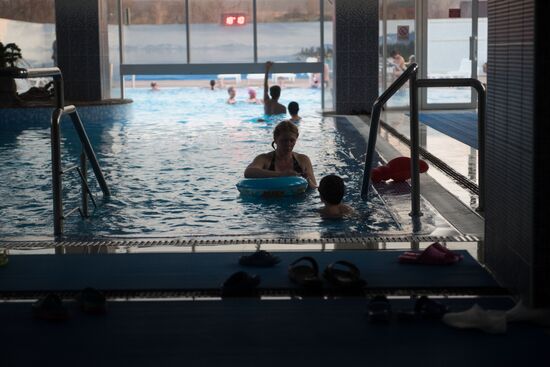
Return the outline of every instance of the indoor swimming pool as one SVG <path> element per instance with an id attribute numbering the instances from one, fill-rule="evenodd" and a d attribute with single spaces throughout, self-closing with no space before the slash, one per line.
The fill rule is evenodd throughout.
<path id="1" fill-rule="evenodd" d="M 294 150 L 309 155 L 318 181 L 327 174 L 335 173 L 343 177 L 347 187 L 344 201 L 354 207 L 358 216 L 343 220 L 322 220 L 317 211 L 322 206 L 317 191 L 311 190 L 299 197 L 272 199 L 253 199 L 240 196 L 235 184 L 243 177 L 243 171 L 256 155 L 271 151 L 272 131 L 279 118 L 263 120 L 263 105 L 246 103 L 247 88 L 238 88 L 236 105 L 227 105 L 227 90 L 203 88 L 163 88 L 157 92 L 146 89 L 130 89 L 126 95 L 135 102 L 121 107 L 124 111 L 111 116 L 98 114 L 98 107 L 81 107 L 79 111 L 111 191 L 112 197 L 104 198 L 90 169 L 89 177 L 98 205 L 95 209 L 91 206 L 90 218 L 83 219 L 76 213 L 66 219 L 64 231 L 67 238 L 131 238 L 197 236 L 273 236 L 295 238 L 311 235 L 329 237 L 354 234 L 397 233 L 402 229 L 394 214 L 382 198 L 375 196 L 368 203 L 359 199 L 364 162 L 365 140 L 345 119 L 320 116 L 320 91 L 316 89 L 283 89 L 281 102 L 285 105 L 294 100 L 300 103 L 300 136 Z M 2 238 L 51 237 L 53 232 L 49 119 L 50 109 L 41 108 L 31 111 L 31 118 L 4 118 L 1 124 L 0 157 L 0 197 L 0 225 Z M 77 164 L 81 146 L 68 118 L 62 124 L 62 154 L 64 168 Z M 64 176 L 64 212 L 80 204 L 80 186 L 77 172 L 71 172 Z M 263 94 L 256 88 L 259 97 Z"/>

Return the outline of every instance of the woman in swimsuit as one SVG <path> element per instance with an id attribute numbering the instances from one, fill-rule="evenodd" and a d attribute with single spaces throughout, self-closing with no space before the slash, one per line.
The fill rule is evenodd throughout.
<path id="1" fill-rule="evenodd" d="M 274 140 L 271 145 L 275 150 L 272 152 L 258 155 L 246 169 L 244 173 L 245 178 L 261 178 L 291 176 L 301 176 L 307 179 L 310 188 L 317 188 L 317 184 L 315 178 L 311 162 L 308 156 L 300 153 L 292 152 L 299 135 L 298 127 L 290 121 L 286 120 L 279 123 L 275 128 L 273 134 Z"/>

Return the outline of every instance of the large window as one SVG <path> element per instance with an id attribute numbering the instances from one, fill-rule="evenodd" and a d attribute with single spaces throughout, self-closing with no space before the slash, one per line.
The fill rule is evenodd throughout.
<path id="1" fill-rule="evenodd" d="M 42 0 L 35 3 L 33 7 L 25 6 L 18 1 L 4 1 L 0 2 L 0 42 L 5 44 L 10 43 L 16 43 L 21 49 L 24 60 L 21 66 L 28 67 L 50 67 L 54 65 L 55 61 L 54 43 L 55 39 L 55 7 L 54 0 Z"/>
<path id="2" fill-rule="evenodd" d="M 316 0 L 282 0 L 278 1 L 264 0 L 257 0 L 258 28 L 258 61 L 262 62 L 268 60 L 293 62 L 306 60 L 312 57 L 319 58 L 320 48 L 320 2 Z"/>
<path id="3" fill-rule="evenodd" d="M 412 62 L 417 62 L 417 57 L 415 53 L 415 0 L 380 0 L 380 17 L 379 66 L 380 94 L 403 72 L 403 68 L 407 66 Z M 405 86 L 390 99 L 387 106 L 398 107 L 409 106 L 409 91 L 408 86 Z"/>
<path id="4" fill-rule="evenodd" d="M 192 63 L 223 63 L 254 62 L 253 17 L 252 0 L 189 0 L 190 24 L 190 50 Z"/>
<path id="5" fill-rule="evenodd" d="M 187 53 L 185 0 L 123 0 L 122 14 L 124 33 L 124 62 L 130 64 L 152 64 L 156 63 L 175 64 L 187 62 Z"/>

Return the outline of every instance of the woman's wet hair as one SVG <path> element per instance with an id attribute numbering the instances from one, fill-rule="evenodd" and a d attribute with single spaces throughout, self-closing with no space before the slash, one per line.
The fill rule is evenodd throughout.
<path id="1" fill-rule="evenodd" d="M 324 177 L 320 181 L 318 190 L 321 198 L 328 203 L 334 205 L 340 204 L 343 198 L 345 191 L 345 185 L 342 179 L 336 175 L 332 174 Z"/>
<path id="2" fill-rule="evenodd" d="M 279 136 L 285 133 L 290 134 L 296 135 L 296 139 L 299 135 L 299 132 L 298 127 L 294 123 L 289 120 L 284 120 L 279 123 L 278 123 L 273 132 L 273 139 L 272 146 L 275 150 L 275 142 Z"/>

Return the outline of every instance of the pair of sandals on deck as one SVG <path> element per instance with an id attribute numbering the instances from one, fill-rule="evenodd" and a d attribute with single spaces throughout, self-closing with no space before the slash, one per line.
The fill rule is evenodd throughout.
<path id="1" fill-rule="evenodd" d="M 257 287 L 260 283 L 261 280 L 259 275 L 252 275 L 244 271 L 238 271 L 225 280 L 221 288 L 221 297 L 256 297 L 259 295 Z M 280 258 L 264 250 L 259 250 L 250 255 L 243 255 L 239 260 L 239 265 L 247 267 L 259 267 L 263 268 L 268 267 L 272 267 L 278 264 L 281 260 Z"/>
<path id="2" fill-rule="evenodd" d="M 359 269 L 351 262 L 344 260 L 339 260 L 328 265 L 323 272 L 322 277 L 334 288 L 340 290 L 361 290 L 366 286 L 366 282 L 361 278 Z M 291 281 L 306 289 L 321 289 L 324 283 L 319 275 L 319 267 L 315 259 L 306 255 L 296 260 L 289 265 L 288 274 Z"/>
<path id="3" fill-rule="evenodd" d="M 69 313 L 60 296 L 54 293 L 49 293 L 43 297 L 42 297 L 32 304 L 32 313 L 34 318 L 52 321 L 62 321 L 69 318 Z M 84 313 L 96 315 L 106 313 L 106 299 L 102 292 L 90 287 L 86 287 L 76 295 L 76 300 L 80 308 Z"/>
<path id="4" fill-rule="evenodd" d="M 440 320 L 444 315 L 450 311 L 450 308 L 442 303 L 426 296 L 422 296 L 416 300 L 413 310 L 401 310 L 397 312 L 397 319 L 401 321 L 410 321 L 419 319 L 424 320 Z M 368 318 L 371 323 L 390 323 L 393 314 L 391 304 L 385 295 L 379 295 L 372 298 L 369 302 L 367 308 L 367 314 Z"/>
<path id="5" fill-rule="evenodd" d="M 454 252 L 437 242 L 435 242 L 422 251 L 414 252 L 409 251 L 405 252 L 398 257 L 399 263 L 406 264 L 442 265 L 451 265 L 463 260 L 463 255 Z"/>

